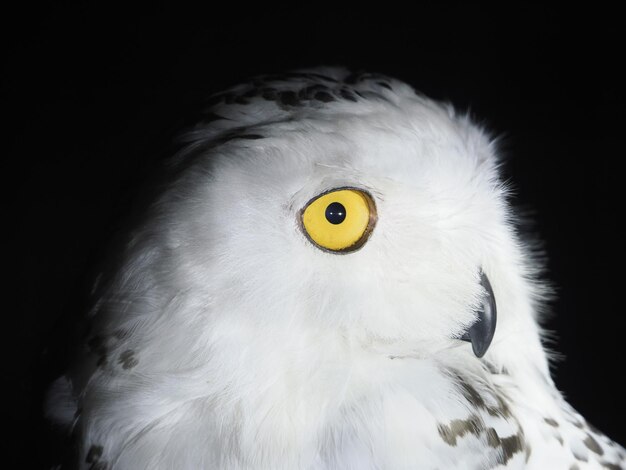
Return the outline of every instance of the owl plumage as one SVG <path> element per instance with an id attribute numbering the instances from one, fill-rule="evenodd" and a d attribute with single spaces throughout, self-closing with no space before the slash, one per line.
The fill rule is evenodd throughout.
<path id="1" fill-rule="evenodd" d="M 87 335 L 75 365 L 55 383 L 49 399 L 51 417 L 67 424 L 77 443 L 79 469 L 358 469 L 625 468 L 626 451 L 591 426 L 567 404 L 552 382 L 538 322 L 546 290 L 532 253 L 517 236 L 507 198 L 507 188 L 499 178 L 496 142 L 466 115 L 420 95 L 400 81 L 376 74 L 355 74 L 340 68 L 322 68 L 259 78 L 215 96 L 196 126 L 184 135 L 185 147 L 169 161 L 168 182 L 127 238 L 116 268 L 102 274 L 96 286 Z"/>

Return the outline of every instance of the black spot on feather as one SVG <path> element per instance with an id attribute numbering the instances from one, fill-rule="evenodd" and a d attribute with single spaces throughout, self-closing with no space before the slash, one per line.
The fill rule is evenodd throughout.
<path id="1" fill-rule="evenodd" d="M 96 445 L 92 445 L 89 450 L 86 457 L 86 463 L 91 463 L 95 462 L 100 459 L 103 453 L 103 446 Z"/>
<path id="2" fill-rule="evenodd" d="M 135 352 L 132 350 L 127 350 L 119 355 L 118 363 L 122 365 L 123 369 L 127 370 L 132 368 L 136 366 L 139 361 L 135 357 Z"/>

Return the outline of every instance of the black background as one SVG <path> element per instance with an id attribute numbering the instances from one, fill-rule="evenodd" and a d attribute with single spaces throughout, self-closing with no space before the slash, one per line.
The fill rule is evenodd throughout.
<path id="1" fill-rule="evenodd" d="M 67 332 L 81 311 L 91 268 L 128 209 L 146 175 L 171 151 L 171 140 L 191 119 L 201 97 L 257 74 L 322 64 L 341 65 L 389 74 L 406 81 L 433 98 L 449 100 L 462 109 L 468 109 L 497 135 L 504 134 L 504 176 L 516 190 L 512 202 L 536 221 L 531 231 L 543 241 L 548 257 L 546 277 L 558 291 L 545 327 L 556 333 L 552 347 L 564 357 L 555 363 L 554 376 L 559 388 L 582 414 L 612 437 L 625 444 L 623 373 L 624 310 L 622 306 L 624 257 L 622 219 L 623 104 L 624 24 L 619 13 L 598 7 L 576 10 L 525 5 L 442 6 L 428 3 L 402 7 L 382 4 L 342 11 L 316 6 L 248 10 L 243 4 L 228 12 L 208 3 L 203 8 L 178 5 L 113 9 L 103 1 L 77 4 L 53 2 L 49 5 L 30 5 L 2 14 L 3 114 L 6 119 L 2 178 L 9 203 L 5 209 L 4 229 L 10 236 L 5 248 L 12 282 L 5 296 L 7 329 L 3 331 L 3 426 L 11 435 L 3 440 L 3 462 L 13 462 L 16 468 L 36 467 L 51 450 L 43 441 L 39 404 L 45 382 L 62 370 Z"/>

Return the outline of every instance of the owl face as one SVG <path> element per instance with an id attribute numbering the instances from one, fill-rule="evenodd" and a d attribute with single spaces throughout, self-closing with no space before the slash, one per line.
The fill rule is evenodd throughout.
<path id="1" fill-rule="evenodd" d="M 226 321 L 274 331 L 286 328 L 285 335 L 312 332 L 341 334 L 384 354 L 429 356 L 464 345 L 459 340 L 478 319 L 486 293 L 480 274 L 490 263 L 493 244 L 505 227 L 501 189 L 496 177 L 493 149 L 488 139 L 464 118 L 455 116 L 450 110 L 413 95 L 399 106 L 384 102 L 368 107 L 343 105 L 336 109 L 308 110 L 295 119 L 259 124 L 252 131 L 256 138 L 234 138 L 193 160 L 168 197 L 175 202 L 170 233 L 179 277 L 193 275 L 193 289 L 202 294 L 212 321 Z"/>

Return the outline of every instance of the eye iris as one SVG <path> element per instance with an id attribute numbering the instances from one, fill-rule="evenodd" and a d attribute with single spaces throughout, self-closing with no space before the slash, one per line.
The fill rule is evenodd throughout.
<path id="1" fill-rule="evenodd" d="M 323 193 L 311 200 L 307 204 L 300 212 L 300 226 L 311 243 L 325 251 L 339 253 L 347 253 L 358 250 L 367 240 L 373 229 L 377 219 L 374 202 L 368 194 L 357 189 L 349 188 L 340 188 Z"/>
<path id="2" fill-rule="evenodd" d="M 341 203 L 337 202 L 333 202 L 328 205 L 325 211 L 325 216 L 328 221 L 332 224 L 336 225 L 340 224 L 345 220 L 346 216 L 346 209 Z"/>

